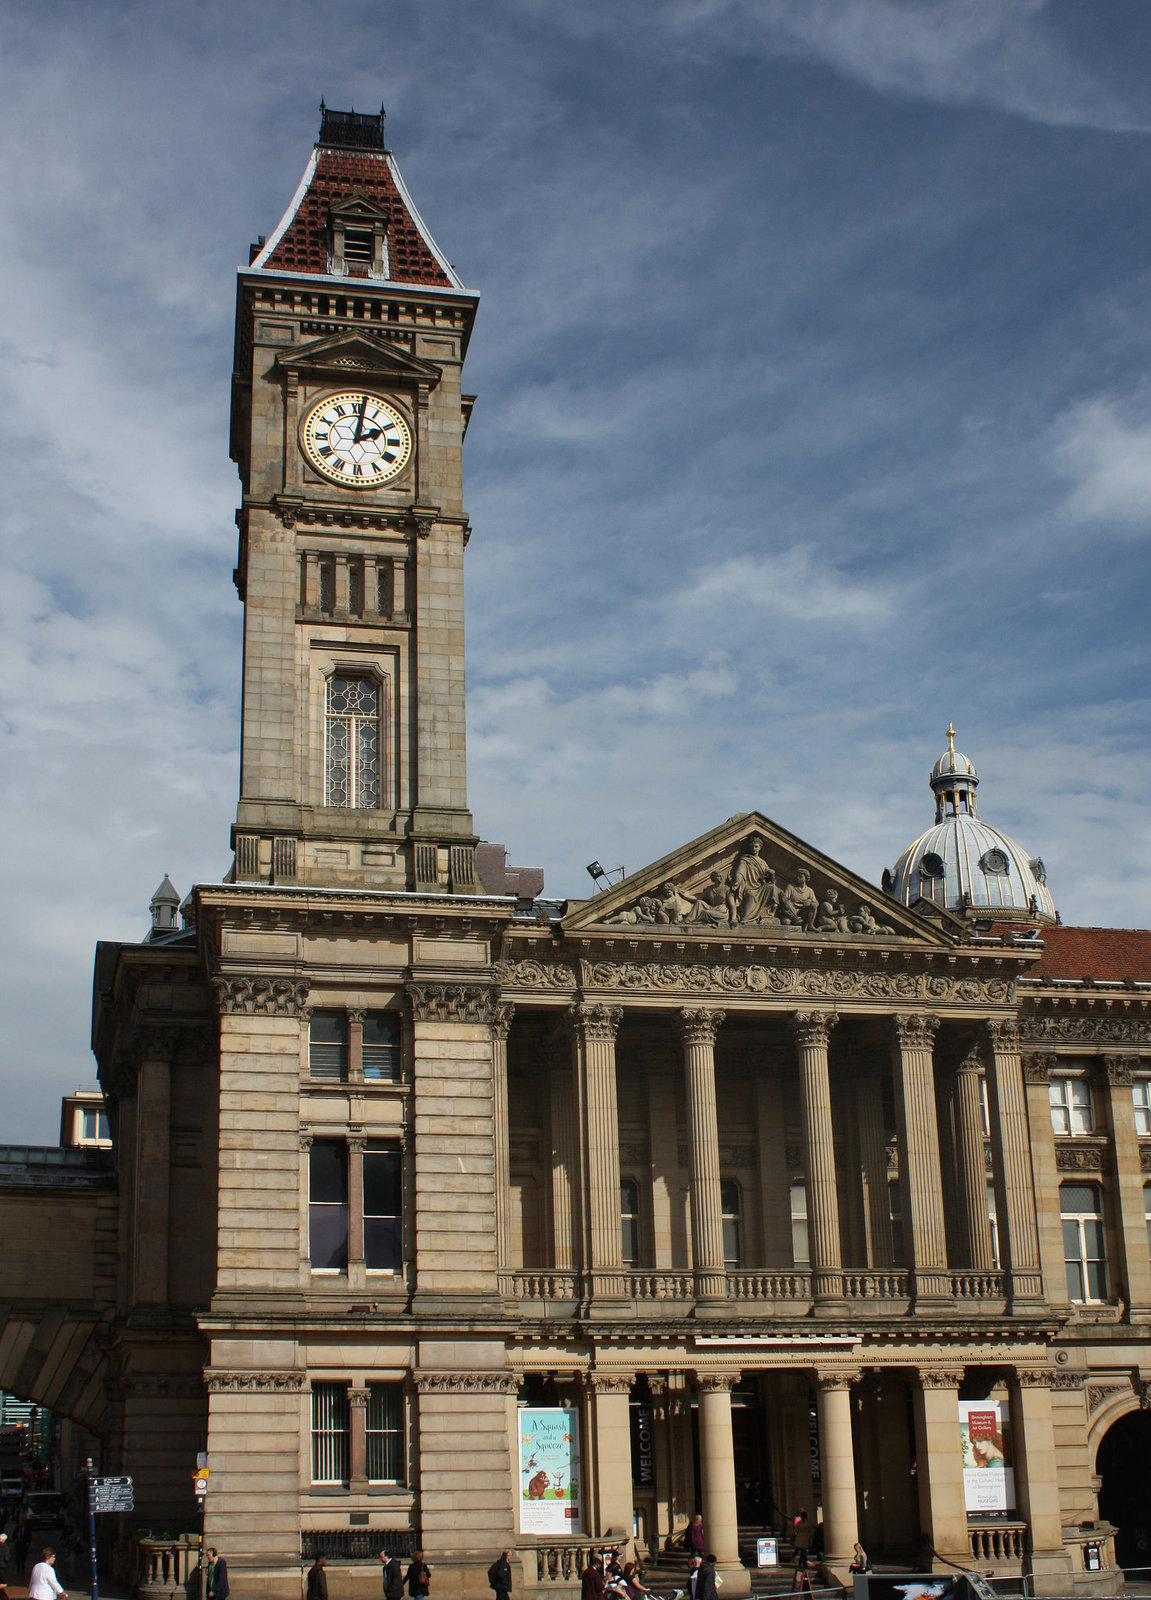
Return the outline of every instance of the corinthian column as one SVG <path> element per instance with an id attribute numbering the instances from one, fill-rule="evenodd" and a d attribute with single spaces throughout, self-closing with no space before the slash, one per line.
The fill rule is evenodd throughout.
<path id="1" fill-rule="evenodd" d="M 496 1190 L 497 1264 L 501 1271 L 511 1266 L 510 1172 L 510 1147 L 507 1060 L 507 1043 L 514 1007 L 507 1003 L 497 1003 L 492 1007 L 491 1022 L 493 1083 L 494 1157 Z"/>
<path id="2" fill-rule="evenodd" d="M 566 1038 L 562 1048 L 562 1058 L 551 1065 L 549 1071 L 549 1099 L 551 1142 L 551 1182 L 552 1266 L 559 1271 L 574 1271 L 580 1263 L 574 1228 L 578 1210 L 577 1199 L 579 1192 L 579 1141 L 575 1112 L 571 1039 Z"/>
<path id="3" fill-rule="evenodd" d="M 579 1066 L 579 1105 L 584 1175 L 585 1228 L 587 1243 L 586 1265 L 590 1268 L 592 1296 L 617 1299 L 625 1295 L 620 1224 L 620 1182 L 615 1054 L 615 1041 L 622 1014 L 621 1008 L 579 1001 L 570 1009 L 576 1031 Z"/>
<path id="4" fill-rule="evenodd" d="M 886 1269 L 892 1266 L 894 1258 L 890 1205 L 887 1154 L 887 1136 L 884 1124 L 882 1089 L 878 1078 L 866 1077 L 857 1082 L 856 1107 L 864 1195 L 867 1265 L 873 1268 Z"/>
<path id="5" fill-rule="evenodd" d="M 690 1157 L 690 1195 L 694 1268 L 697 1298 L 724 1298 L 726 1294 L 714 1060 L 715 1035 L 725 1016 L 721 1010 L 683 1009 L 680 1014 L 684 1045 Z"/>
<path id="6" fill-rule="evenodd" d="M 948 1269 L 932 1047 L 941 1020 L 936 1016 L 919 1013 L 893 1017 L 898 1043 L 902 1120 L 901 1177 L 906 1195 L 903 1212 L 910 1222 L 911 1246 L 910 1254 L 917 1310 L 951 1297 L 951 1285 Z"/>
<path id="7" fill-rule="evenodd" d="M 822 1371 L 816 1373 L 820 1456 L 825 1528 L 825 1559 L 828 1565 L 841 1570 L 843 1582 L 858 1536 L 858 1514 L 852 1427 L 851 1384 L 859 1378 L 859 1372 L 839 1371 Z"/>
<path id="8" fill-rule="evenodd" d="M 955 1123 L 960 1189 L 965 1231 L 967 1265 L 978 1271 L 987 1271 L 993 1266 L 987 1199 L 987 1177 L 985 1160 L 981 1086 L 984 1064 L 979 1050 L 973 1050 L 960 1063 L 954 1076 Z"/>
<path id="9" fill-rule="evenodd" d="M 700 1374 L 697 1378 L 699 1405 L 699 1442 L 703 1523 L 709 1551 L 715 1554 L 719 1571 L 741 1573 L 738 1550 L 738 1524 L 732 1424 L 731 1391 L 736 1379 L 726 1374 Z M 735 1593 L 747 1592 L 736 1588 Z"/>
<path id="10" fill-rule="evenodd" d="M 792 1022 L 798 1049 L 806 1148 L 806 1185 L 813 1298 L 817 1301 L 841 1302 L 844 1293 L 828 1062 L 829 1032 L 838 1020 L 836 1013 L 815 1011 L 794 1014 Z"/>
<path id="11" fill-rule="evenodd" d="M 1001 1261 L 1009 1273 L 1011 1304 L 1041 1301 L 1043 1293 L 1039 1255 L 1034 1184 L 1029 1147 L 1028 1128 L 1017 1024 L 1013 1019 L 988 1022 L 993 1054 L 993 1069 L 988 1084 L 995 1185 Z"/>

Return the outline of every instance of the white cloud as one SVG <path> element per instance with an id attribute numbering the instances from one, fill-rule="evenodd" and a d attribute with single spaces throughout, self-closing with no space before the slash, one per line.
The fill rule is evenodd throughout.
<path id="1" fill-rule="evenodd" d="M 1056 464 L 1073 484 L 1066 508 L 1074 519 L 1108 525 L 1112 531 L 1144 536 L 1151 532 L 1151 420 L 1146 415 L 1134 417 L 1112 399 L 1098 398 L 1079 404 L 1062 419 L 1055 433 Z"/>

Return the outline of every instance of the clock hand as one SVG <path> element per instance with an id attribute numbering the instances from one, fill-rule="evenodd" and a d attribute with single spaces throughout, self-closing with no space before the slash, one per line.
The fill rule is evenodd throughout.
<path id="1" fill-rule="evenodd" d="M 357 423 L 353 439 L 353 443 L 359 442 L 361 438 L 368 397 L 365 393 L 362 399 L 357 415 Z"/>

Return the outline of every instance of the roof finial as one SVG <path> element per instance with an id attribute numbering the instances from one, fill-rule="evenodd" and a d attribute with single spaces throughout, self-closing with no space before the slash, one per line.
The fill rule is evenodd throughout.
<path id="1" fill-rule="evenodd" d="M 953 757 L 955 753 L 955 742 L 956 733 L 953 723 L 949 722 L 947 733 L 949 752 Z"/>

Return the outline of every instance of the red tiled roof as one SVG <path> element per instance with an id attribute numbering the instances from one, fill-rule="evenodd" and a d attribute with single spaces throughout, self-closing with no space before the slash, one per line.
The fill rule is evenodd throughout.
<path id="1" fill-rule="evenodd" d="M 413 217 L 397 179 L 398 173 L 386 152 L 373 150 L 329 148 L 317 148 L 315 168 L 293 215 L 290 208 L 283 231 L 271 247 L 257 258 L 256 265 L 293 272 L 326 275 L 328 270 L 326 235 L 331 204 L 348 198 L 357 187 L 366 197 L 388 208 L 387 246 L 390 281 L 453 287 L 431 243 Z"/>
<path id="2" fill-rule="evenodd" d="M 1027 971 L 1028 978 L 1075 979 L 1091 978 L 1110 981 L 1151 982 L 1151 930 L 1060 926 L 1043 926 L 1038 932 L 1046 947 L 1039 961 Z M 1006 936 L 1020 932 L 1019 925 L 999 924 L 993 930 Z"/>

